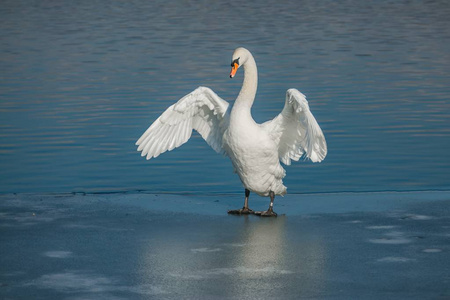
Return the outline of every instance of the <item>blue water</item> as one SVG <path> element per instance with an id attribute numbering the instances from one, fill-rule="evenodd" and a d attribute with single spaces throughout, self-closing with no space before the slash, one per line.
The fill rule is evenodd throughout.
<path id="1" fill-rule="evenodd" d="M 102 192 L 129 191 L 213 193 L 242 193 L 242 186 L 226 157 L 219 156 L 196 134 L 182 147 L 150 161 L 141 158 L 134 145 L 135 141 L 165 108 L 200 85 L 208 86 L 226 100 L 235 100 L 242 82 L 242 72 L 231 81 L 228 76 L 232 51 L 240 45 L 253 52 L 259 69 L 259 88 L 253 112 L 256 121 L 263 122 L 275 116 L 283 109 L 285 90 L 295 86 L 307 96 L 311 109 L 326 135 L 329 153 L 321 164 L 295 163 L 287 168 L 285 183 L 290 193 L 345 191 L 425 190 L 450 189 L 450 2 L 446 1 L 195 1 L 6 1 L 0 5 L 0 192 Z"/>

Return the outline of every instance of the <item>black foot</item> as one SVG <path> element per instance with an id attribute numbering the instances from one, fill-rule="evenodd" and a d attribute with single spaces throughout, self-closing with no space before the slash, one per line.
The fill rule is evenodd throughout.
<path id="1" fill-rule="evenodd" d="M 263 217 L 277 217 L 277 213 L 276 213 L 272 210 L 269 210 L 265 211 L 258 211 L 253 214 Z"/>
<path id="2" fill-rule="evenodd" d="M 252 214 L 256 213 L 252 210 L 248 208 L 244 208 L 246 207 L 236 210 L 230 210 L 229 209 L 228 214 L 240 215 L 245 215 Z"/>

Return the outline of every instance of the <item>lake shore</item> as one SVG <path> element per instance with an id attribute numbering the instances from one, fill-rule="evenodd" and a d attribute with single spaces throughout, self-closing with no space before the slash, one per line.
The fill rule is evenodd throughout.
<path id="1" fill-rule="evenodd" d="M 269 299 L 319 299 L 426 299 L 450 298 L 450 272 L 448 266 L 450 258 L 450 191 L 435 192 L 412 192 L 297 194 L 275 198 L 275 211 L 279 214 L 279 218 L 262 218 L 255 216 L 228 216 L 226 210 L 242 207 L 244 195 L 184 195 L 136 193 L 98 194 L 16 194 L 0 195 L 1 260 L 0 269 L 0 294 L 3 299 Z M 251 195 L 250 207 L 256 210 L 267 209 L 269 199 Z"/>

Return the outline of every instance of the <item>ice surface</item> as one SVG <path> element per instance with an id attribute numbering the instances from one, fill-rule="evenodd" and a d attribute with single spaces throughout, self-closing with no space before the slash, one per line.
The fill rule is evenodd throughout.
<path id="1" fill-rule="evenodd" d="M 0 259 L 0 293 L 4 299 L 140 299 L 144 298 L 169 299 L 281 299 L 418 298 L 450 298 L 448 266 L 450 258 L 449 230 L 450 226 L 450 192 L 424 192 L 420 193 L 330 194 L 292 195 L 277 199 L 274 206 L 280 217 L 267 219 L 254 216 L 228 216 L 226 210 L 242 206 L 242 195 L 215 195 L 198 197 L 190 195 L 114 194 L 88 195 L 0 195 L 1 254 Z M 268 198 L 252 197 L 249 202 L 253 209 L 262 209 L 268 205 Z"/>

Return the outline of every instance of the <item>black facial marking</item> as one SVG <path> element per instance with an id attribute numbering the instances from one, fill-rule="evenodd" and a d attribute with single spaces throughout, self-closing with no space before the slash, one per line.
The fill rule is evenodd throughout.
<path id="1" fill-rule="evenodd" d="M 234 65 L 236 62 L 239 66 L 239 61 L 240 57 L 238 57 L 238 58 L 234 60 L 231 62 L 231 66 L 234 67 Z"/>

